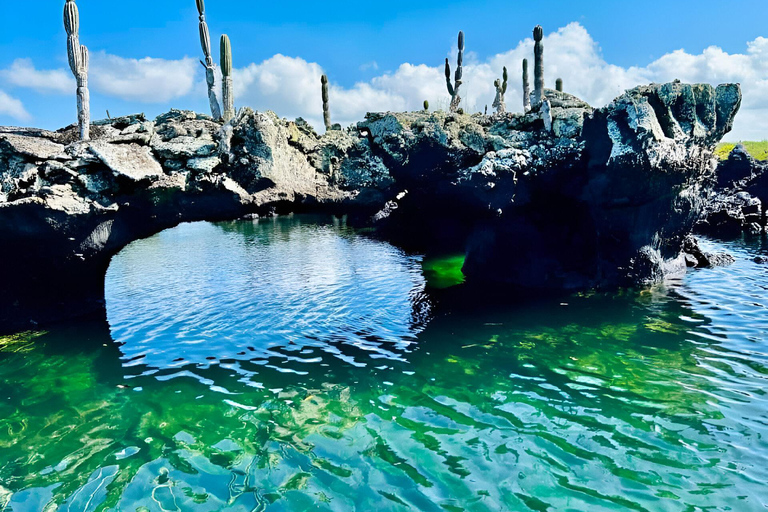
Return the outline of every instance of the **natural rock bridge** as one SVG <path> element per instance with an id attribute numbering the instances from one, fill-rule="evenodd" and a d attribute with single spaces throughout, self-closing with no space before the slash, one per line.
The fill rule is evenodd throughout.
<path id="1" fill-rule="evenodd" d="M 91 143 L 75 142 L 75 127 L 56 132 L 0 127 L 0 269 L 0 331 L 103 311 L 104 277 L 111 257 L 129 243 L 185 221 L 230 219 L 254 212 L 328 211 L 378 225 L 382 236 L 405 247 L 425 251 L 460 248 L 466 252 L 465 272 L 470 283 L 493 282 L 520 288 L 580 289 L 659 279 L 670 266 L 686 266 L 680 257 L 683 239 L 697 219 L 715 167 L 711 148 L 730 130 L 741 101 L 739 85 L 691 85 L 675 83 L 637 87 L 597 111 L 571 95 L 547 90 L 552 118 L 544 120 L 538 112 L 489 116 L 421 112 L 372 114 L 354 127 L 318 136 L 305 122 L 281 120 L 274 114 L 242 109 L 233 121 L 224 125 L 190 112 L 174 111 L 150 121 L 139 115 L 93 124 Z"/>

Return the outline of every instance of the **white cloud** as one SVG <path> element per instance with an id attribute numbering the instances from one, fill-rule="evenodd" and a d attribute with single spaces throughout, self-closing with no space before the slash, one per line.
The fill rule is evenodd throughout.
<path id="1" fill-rule="evenodd" d="M 745 98 L 731 139 L 765 139 L 768 135 L 768 38 L 759 38 L 747 44 L 746 54 L 729 54 L 716 47 L 707 48 L 700 54 L 690 54 L 682 50 L 674 51 L 643 67 L 624 68 L 606 62 L 598 45 L 581 24 L 572 23 L 545 37 L 545 76 L 548 87 L 553 87 L 556 78 L 563 78 L 566 90 L 584 99 L 594 106 L 603 106 L 626 90 L 642 83 L 671 81 L 678 78 L 686 82 L 705 82 L 715 85 L 726 82 L 741 82 Z M 443 68 L 405 63 L 395 71 L 347 87 L 335 86 L 331 75 L 330 105 L 333 121 L 346 125 L 361 120 L 367 111 L 418 110 L 426 98 L 433 108 L 446 108 L 449 102 Z M 272 109 L 287 117 L 303 116 L 316 126 L 321 126 L 320 76 L 323 72 L 319 65 L 302 59 L 277 55 L 264 62 L 236 71 L 235 80 L 238 105 L 249 105 L 258 109 Z M 510 78 L 506 99 L 508 110 L 522 110 L 522 91 L 521 68 L 523 58 L 528 58 L 532 83 L 533 79 L 533 39 L 526 38 L 510 51 L 495 55 L 482 62 L 469 52 L 465 53 L 463 96 L 465 111 L 481 111 L 487 104 L 490 110 L 495 93 L 492 82 L 501 76 L 503 67 L 507 66 Z M 448 60 L 455 66 L 456 52 L 454 47 Z"/>
<path id="2" fill-rule="evenodd" d="M 195 84 L 197 69 L 200 65 L 197 60 L 188 57 L 178 60 L 157 59 L 148 57 L 141 59 L 125 58 L 101 52 L 91 53 L 91 61 L 89 79 L 93 91 L 109 96 L 141 103 L 164 103 L 185 96 L 191 92 Z"/>
<path id="3" fill-rule="evenodd" d="M 0 90 L 0 115 L 6 115 L 21 121 L 27 121 L 31 120 L 31 116 L 24 107 L 21 101 L 8 95 L 5 91 Z"/>
<path id="4" fill-rule="evenodd" d="M 363 64 L 358 68 L 362 71 L 366 71 L 371 70 L 376 71 L 380 68 L 379 67 L 378 63 L 376 61 L 372 61 Z"/>
<path id="5" fill-rule="evenodd" d="M 627 89 L 643 83 L 671 81 L 678 78 L 686 82 L 706 82 L 714 85 L 725 82 L 741 82 L 745 99 L 730 140 L 768 138 L 768 38 L 761 37 L 747 43 L 746 52 L 730 54 L 713 45 L 696 55 L 678 49 L 646 65 L 626 68 L 606 63 L 599 46 L 582 25 L 572 23 L 544 37 L 546 86 L 553 87 L 556 77 L 564 78 L 565 89 L 596 106 L 603 106 Z M 130 59 L 99 52 L 92 54 L 90 77 L 92 92 L 139 103 L 153 103 L 167 107 L 169 102 L 193 94 L 198 99 L 206 96 L 202 69 L 194 58 L 171 60 L 148 58 Z M 447 108 L 449 100 L 442 66 L 404 63 L 396 69 L 346 87 L 339 85 L 331 75 L 330 104 L 333 121 L 346 125 L 359 121 L 368 111 L 419 110 L 426 99 L 433 108 Z M 253 63 L 233 71 L 237 107 L 247 105 L 259 110 L 272 109 L 286 118 L 303 117 L 317 127 L 322 127 L 322 106 L 320 90 L 321 65 L 298 58 L 278 54 L 260 63 Z M 480 60 L 474 52 L 466 51 L 464 65 L 463 106 L 466 111 L 480 111 L 494 100 L 493 80 L 500 77 L 504 66 L 508 68 L 510 80 L 506 97 L 508 111 L 522 110 L 521 62 L 528 57 L 533 82 L 533 40 L 527 37 L 508 51 Z M 67 69 L 44 71 L 35 69 L 30 60 L 16 60 L 9 69 L 0 71 L 0 77 L 10 86 L 31 88 L 43 92 L 69 92 L 73 84 Z M 447 54 L 453 69 L 458 49 L 454 47 Z M 375 61 L 361 66 L 362 73 L 376 69 Z M 19 103 L 17 113 L 24 110 Z M 466 41 L 471 49 L 471 37 Z"/>
<path id="6" fill-rule="evenodd" d="M 48 70 L 37 70 L 34 65 L 31 59 L 16 59 L 8 69 L 0 71 L 0 78 L 7 84 L 11 86 L 30 88 L 42 93 L 51 93 L 66 94 L 73 93 L 76 88 L 76 83 L 74 78 L 70 72 L 64 69 Z"/>
<path id="7" fill-rule="evenodd" d="M 236 104 L 250 106 L 259 110 L 269 109 L 289 118 L 302 116 L 316 127 L 322 126 L 321 78 L 323 71 L 319 65 L 301 59 L 278 54 L 260 64 L 251 64 L 245 68 L 234 70 L 234 79 Z M 440 76 L 435 69 L 423 65 L 417 66 L 404 64 L 393 74 L 387 74 L 374 78 L 369 82 L 359 82 L 349 89 L 333 84 L 333 77 L 329 77 L 331 81 L 329 94 L 332 120 L 345 125 L 361 120 L 367 111 L 403 110 L 416 108 L 413 98 L 420 97 L 419 104 L 429 95 L 436 96 L 440 88 Z"/>

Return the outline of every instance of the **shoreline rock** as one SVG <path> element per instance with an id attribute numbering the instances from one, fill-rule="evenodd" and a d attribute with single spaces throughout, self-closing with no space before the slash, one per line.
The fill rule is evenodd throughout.
<path id="1" fill-rule="evenodd" d="M 760 236 L 768 233 L 768 217 L 765 212 L 768 207 L 768 162 L 755 160 L 742 145 L 737 145 L 730 154 L 727 160 L 719 163 L 716 179 L 709 194 L 703 218 L 696 226 L 696 231 L 702 234 L 724 238 L 736 238 L 743 234 Z"/>

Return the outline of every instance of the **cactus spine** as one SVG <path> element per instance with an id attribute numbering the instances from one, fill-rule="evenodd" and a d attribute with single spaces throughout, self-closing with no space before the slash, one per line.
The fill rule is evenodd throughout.
<path id="1" fill-rule="evenodd" d="M 87 47 L 79 44 L 79 12 L 74 0 L 67 0 L 64 9 L 64 23 L 67 34 L 67 48 L 69 65 L 77 82 L 77 102 L 79 131 L 81 140 L 86 141 L 90 139 L 90 111 L 88 83 L 89 56 Z"/>
<path id="2" fill-rule="evenodd" d="M 496 109 L 497 113 L 502 113 L 506 112 L 506 108 L 504 98 L 507 89 L 508 81 L 508 74 L 507 69 L 505 66 L 503 69 L 503 83 L 500 79 L 495 80 L 494 85 L 496 89 L 496 96 L 494 101 L 492 105 Z"/>
<path id="3" fill-rule="evenodd" d="M 563 80 L 562 78 L 558 78 L 556 81 L 556 90 L 559 92 L 563 92 Z"/>
<path id="4" fill-rule="evenodd" d="M 526 113 L 531 110 L 531 94 L 529 81 L 528 64 L 528 59 L 523 59 L 523 102 L 524 112 Z"/>
<path id="5" fill-rule="evenodd" d="M 205 57 L 205 62 L 201 61 L 206 70 L 206 79 L 208 90 L 208 94 L 212 117 L 217 120 L 222 118 L 221 110 L 215 87 L 215 75 L 216 67 L 212 59 L 209 29 L 205 17 L 205 9 L 204 0 L 196 0 L 197 7 L 199 14 L 199 29 L 201 46 Z"/>
<path id="6" fill-rule="evenodd" d="M 324 73 L 321 77 L 322 94 L 323 110 L 323 115 L 326 131 L 330 131 L 332 128 L 330 112 L 329 105 L 329 93 L 328 78 Z"/>
<path id="7" fill-rule="evenodd" d="M 461 30 L 458 36 L 458 49 L 457 68 L 455 72 L 455 81 L 452 85 L 451 78 L 451 71 L 449 61 L 446 57 L 445 64 L 445 70 L 446 82 L 448 91 L 451 96 L 450 109 L 451 112 L 458 112 L 461 99 L 459 93 L 459 89 L 462 83 L 463 71 L 464 34 Z"/>
<path id="8" fill-rule="evenodd" d="M 532 99 L 532 103 L 534 107 L 540 107 L 544 97 L 544 78 L 543 59 L 544 55 L 543 36 L 543 29 L 540 25 L 535 27 L 533 33 L 535 42 L 534 49 L 535 62 L 534 65 L 534 91 Z"/>
<path id="9" fill-rule="evenodd" d="M 222 83 L 223 111 L 223 118 L 224 122 L 228 122 L 235 116 L 232 72 L 232 55 L 230 39 L 226 34 L 221 36 L 220 53 L 222 54 L 220 59 L 223 79 Z"/>

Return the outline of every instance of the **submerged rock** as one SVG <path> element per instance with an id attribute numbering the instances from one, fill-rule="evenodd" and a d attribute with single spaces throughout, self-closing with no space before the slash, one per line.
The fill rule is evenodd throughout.
<path id="1" fill-rule="evenodd" d="M 270 112 L 255 112 L 245 107 L 226 125 L 189 111 L 171 111 L 150 122 L 141 114 L 97 123 L 90 143 L 72 142 L 69 128 L 61 132 L 0 128 L 0 236 L 4 242 L 0 265 L 13 271 L 0 284 L 0 328 L 33 320 L 44 321 L 103 311 L 103 278 L 111 257 L 128 243 L 184 221 L 227 219 L 289 211 L 324 211 L 350 214 L 357 222 L 374 225 L 382 236 L 406 248 L 422 251 L 448 249 L 465 251 L 467 283 L 522 288 L 577 289 L 662 279 L 672 266 L 686 265 L 681 246 L 702 208 L 714 168 L 712 148 L 730 128 L 741 98 L 738 86 L 689 85 L 676 83 L 635 88 L 599 110 L 568 94 L 547 90 L 548 111 L 522 114 L 469 115 L 439 112 L 372 113 L 356 125 L 319 136 L 304 120 L 287 121 Z"/>

